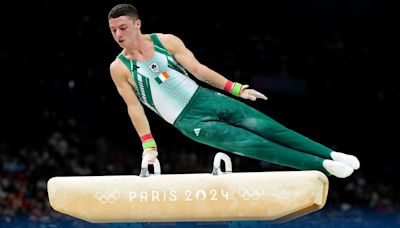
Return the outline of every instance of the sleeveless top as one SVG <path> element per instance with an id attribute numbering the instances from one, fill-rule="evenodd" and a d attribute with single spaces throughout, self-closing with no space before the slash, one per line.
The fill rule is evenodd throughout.
<path id="1" fill-rule="evenodd" d="M 196 91 L 198 87 L 197 83 L 189 77 L 185 69 L 176 61 L 174 57 L 161 43 L 156 34 L 151 34 L 150 36 L 154 45 L 154 55 L 150 60 L 144 61 L 136 61 L 127 59 L 122 53 L 117 56 L 129 69 L 136 84 L 135 92 L 141 102 L 152 110 L 172 125 L 189 102 Z"/>

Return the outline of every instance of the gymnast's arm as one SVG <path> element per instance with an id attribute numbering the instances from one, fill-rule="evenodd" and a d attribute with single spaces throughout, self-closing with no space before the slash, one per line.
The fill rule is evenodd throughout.
<path id="1" fill-rule="evenodd" d="M 178 62 L 194 76 L 198 79 L 207 83 L 214 87 L 220 89 L 224 89 L 225 84 L 229 80 L 225 78 L 225 77 L 204 65 L 199 62 L 195 57 L 193 53 L 188 49 L 186 47 L 180 38 L 171 34 L 158 34 L 158 36 L 167 49 L 172 53 Z"/>
<path id="2" fill-rule="evenodd" d="M 126 68 L 120 60 L 116 59 L 110 66 L 110 71 L 112 79 L 120 95 L 126 103 L 129 115 L 132 123 L 139 137 L 150 134 L 151 132 L 149 123 L 144 111 L 143 107 L 137 97 L 133 89 L 134 83 L 129 81 L 131 79 L 129 70 Z M 146 150 L 146 154 L 150 154 L 153 158 L 157 157 L 157 150 L 153 148 L 152 150 Z"/>
<path id="3" fill-rule="evenodd" d="M 202 64 L 197 60 L 192 52 L 186 47 L 181 39 L 173 35 L 169 34 L 159 34 L 158 36 L 163 43 L 166 47 L 175 57 L 178 62 L 194 76 L 198 79 L 207 83 L 216 88 L 223 90 L 227 84 L 229 80 L 220 74 L 213 70 Z M 244 85 L 241 90 L 240 97 L 245 99 L 249 99 L 254 101 L 258 98 L 265 99 L 266 101 L 267 97 L 261 93 L 253 89 L 248 89 L 249 85 Z"/>

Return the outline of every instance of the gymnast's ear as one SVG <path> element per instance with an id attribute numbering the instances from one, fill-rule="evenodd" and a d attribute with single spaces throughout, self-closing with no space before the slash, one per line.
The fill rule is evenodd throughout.
<path id="1" fill-rule="evenodd" d="M 140 19 L 136 19 L 136 21 L 134 21 L 134 25 L 138 28 L 141 28 L 141 20 Z"/>

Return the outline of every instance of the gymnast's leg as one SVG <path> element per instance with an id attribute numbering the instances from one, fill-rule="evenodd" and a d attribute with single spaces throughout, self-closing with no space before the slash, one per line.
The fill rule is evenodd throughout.
<path id="1" fill-rule="evenodd" d="M 244 128 L 266 139 L 301 152 L 312 154 L 323 158 L 330 159 L 344 163 L 355 169 L 359 168 L 360 164 L 358 160 L 355 156 L 337 152 L 305 136 L 287 128 L 270 117 L 247 105 L 235 99 L 224 96 L 216 96 L 209 92 L 209 97 L 216 97 L 213 99 L 209 99 L 214 101 L 207 104 L 209 108 L 214 108 L 211 106 L 216 105 L 215 109 L 219 108 L 223 110 L 218 116 L 219 119 L 238 127 Z"/>
<path id="2" fill-rule="evenodd" d="M 270 117 L 243 103 L 232 99 L 228 104 L 229 110 L 233 110 L 229 114 L 224 116 L 224 120 L 236 126 L 246 129 L 274 142 L 293 149 L 318 156 L 323 158 L 330 159 L 344 163 L 348 165 L 354 169 L 358 169 L 360 165 L 358 160 L 355 156 L 337 152 L 305 136 L 287 128 Z"/>
<path id="3" fill-rule="evenodd" d="M 243 113 L 243 109 L 248 109 L 249 115 L 242 118 L 249 120 L 256 111 L 247 106 L 240 108 L 243 104 L 221 94 L 202 88 L 201 88 L 187 108 L 174 124 L 182 133 L 196 141 L 224 150 L 250 157 L 267 161 L 299 169 L 315 169 L 338 176 L 343 177 L 350 175 L 353 171 L 351 167 L 334 162 L 326 157 L 320 156 L 300 150 L 286 146 L 282 143 L 278 143 L 266 137 L 256 130 L 267 130 L 256 126 L 260 123 L 252 123 L 252 128 L 243 125 L 244 123 L 248 125 L 251 124 L 235 119 L 239 119 L 236 113 Z M 287 130 L 286 134 L 280 137 L 293 137 L 298 138 L 290 142 L 296 142 L 305 148 L 314 148 L 317 154 L 327 153 L 331 150 L 300 135 Z M 266 124 L 270 119 L 261 123 Z M 311 145 L 303 145 L 308 143 Z"/>
<path id="4" fill-rule="evenodd" d="M 243 128 L 233 126 L 224 122 L 216 121 L 199 122 L 197 125 L 201 130 L 198 134 L 192 134 L 192 130 L 184 130 L 189 128 L 185 128 L 184 126 L 180 126 L 180 128 L 185 135 L 198 142 L 226 151 L 245 156 L 278 164 L 302 170 L 319 170 L 323 172 L 327 175 L 334 175 L 343 178 L 348 176 L 354 171 L 351 168 L 345 169 L 341 166 L 326 169 L 323 164 L 326 159 L 313 155 L 297 151 L 268 140 Z M 185 125 L 182 121 L 180 124 Z"/>

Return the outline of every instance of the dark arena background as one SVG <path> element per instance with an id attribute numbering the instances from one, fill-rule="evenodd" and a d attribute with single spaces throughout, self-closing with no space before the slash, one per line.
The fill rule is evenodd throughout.
<path id="1" fill-rule="evenodd" d="M 0 61 L 1 65 L 0 174 L 0 227 L 156 227 L 160 226 L 199 227 L 400 227 L 399 149 L 398 145 L 400 125 L 398 69 L 395 65 L 394 55 L 398 40 L 395 35 L 398 25 L 394 17 L 394 8 L 385 1 L 359 0 L 351 1 L 333 0 L 297 1 L 163 1 L 98 1 L 88 2 L 50 1 L 0 2 L 1 38 Z M 143 33 L 172 33 L 181 38 L 199 61 L 234 81 L 242 82 L 266 94 L 268 101 L 244 102 L 270 116 L 286 126 L 337 150 L 358 156 L 362 167 L 346 179 L 329 177 L 329 192 L 326 205 L 320 210 L 282 224 L 257 221 L 100 224 L 93 224 L 57 212 L 50 207 L 46 183 L 53 176 L 117 175 L 139 175 L 142 145 L 130 121 L 125 104 L 118 94 L 109 74 L 109 65 L 121 50 L 114 41 L 108 27 L 107 14 L 116 3 L 131 3 L 137 7 L 141 19 Z M 212 159 L 219 150 L 191 141 L 148 109 L 146 109 L 153 135 L 157 142 L 162 170 L 164 174 L 211 173 Z M 233 161 L 233 172 L 289 171 L 293 169 L 228 153 Z M 199 85 L 208 86 L 196 79 Z"/>

